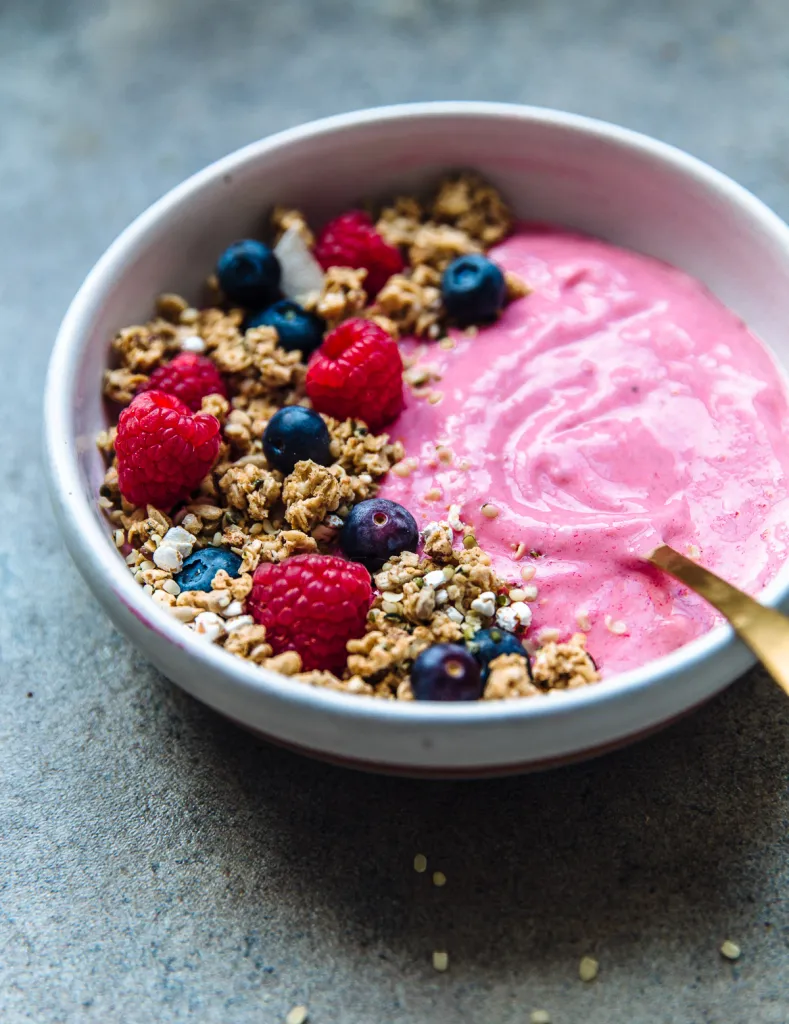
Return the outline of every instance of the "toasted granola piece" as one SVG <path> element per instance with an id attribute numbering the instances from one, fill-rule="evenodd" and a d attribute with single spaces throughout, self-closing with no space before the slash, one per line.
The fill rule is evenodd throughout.
<path id="1" fill-rule="evenodd" d="M 413 197 L 399 196 L 394 201 L 393 205 L 382 210 L 376 225 L 376 229 L 386 242 L 397 247 L 407 247 L 411 245 L 424 217 L 423 209 L 417 200 Z"/>
<path id="2" fill-rule="evenodd" d="M 438 522 L 434 521 L 426 525 L 423 531 L 424 545 L 424 554 L 439 563 L 453 559 L 453 531 L 447 522 L 443 521 Z"/>
<path id="3" fill-rule="evenodd" d="M 351 500 L 353 496 L 348 477 L 344 469 L 336 464 L 329 467 L 321 466 L 310 460 L 297 462 L 293 471 L 285 480 L 282 491 L 282 496 L 286 506 L 285 518 L 296 529 L 307 533 L 320 523 L 328 513 L 334 512 L 341 504 Z"/>
<path id="4" fill-rule="evenodd" d="M 279 499 L 282 491 L 281 476 L 274 471 L 262 469 L 252 464 L 232 465 L 221 477 L 218 482 L 219 489 L 225 496 L 229 506 L 246 513 L 253 521 L 262 521 L 268 519 L 273 507 Z"/>
<path id="5" fill-rule="evenodd" d="M 295 229 L 308 248 L 312 248 L 315 240 L 304 215 L 300 210 L 277 205 L 272 212 L 271 222 L 275 231 L 276 241 L 280 239 L 284 233 L 290 229 Z"/>
<path id="6" fill-rule="evenodd" d="M 135 325 L 123 329 L 113 338 L 112 347 L 117 354 L 123 367 L 136 373 L 148 374 L 159 365 L 167 354 L 174 354 L 178 349 L 178 331 L 173 325 L 162 319 L 157 319 L 144 326 Z"/>
<path id="7" fill-rule="evenodd" d="M 341 421 L 325 416 L 331 438 L 330 452 L 335 461 L 349 474 L 368 474 L 374 478 L 382 477 L 398 461 L 403 457 L 404 451 L 401 442 L 390 443 L 388 434 L 384 433 L 377 434 L 371 433 L 363 423 L 352 419 Z"/>
<path id="8" fill-rule="evenodd" d="M 375 315 L 381 314 L 395 324 L 399 335 L 415 335 L 419 337 L 438 337 L 441 333 L 441 324 L 443 313 L 440 288 L 433 283 L 425 284 L 418 283 L 414 275 L 394 274 L 387 282 L 377 296 L 375 305 L 372 309 Z"/>
<path id="9" fill-rule="evenodd" d="M 266 631 L 264 626 L 253 624 L 247 624 L 239 627 L 228 634 L 223 644 L 225 650 L 241 658 L 260 664 L 266 663 L 272 656 L 272 647 L 266 641 Z"/>
<path id="10" fill-rule="evenodd" d="M 293 676 L 301 671 L 301 657 L 296 651 L 286 651 L 278 655 L 269 658 L 263 663 L 266 668 L 284 675 Z"/>
<path id="11" fill-rule="evenodd" d="M 541 691 L 532 683 L 529 673 L 526 658 L 518 653 L 500 655 L 490 663 L 490 672 L 483 695 L 483 699 L 487 700 L 534 696 L 539 695 Z"/>
<path id="12" fill-rule="evenodd" d="M 232 577 L 224 570 L 219 570 L 215 575 L 212 582 L 212 589 L 225 591 L 229 592 L 232 600 L 241 602 L 245 601 L 252 587 L 252 578 L 251 574 L 245 572 L 236 577 Z"/>
<path id="13" fill-rule="evenodd" d="M 147 383 L 149 377 L 145 374 L 134 372 L 125 367 L 105 371 L 103 390 L 105 397 L 112 401 L 125 406 L 130 403 L 141 385 Z"/>
<path id="14" fill-rule="evenodd" d="M 457 175 L 447 177 L 441 183 L 432 207 L 432 217 L 439 222 L 451 224 L 466 234 L 482 248 L 487 249 L 504 238 L 512 229 L 512 214 L 497 190 L 474 173 L 464 172 Z"/>
<path id="15" fill-rule="evenodd" d="M 368 272 L 364 269 L 357 270 L 349 268 L 336 266 L 326 269 L 323 288 L 315 303 L 314 311 L 328 323 L 329 327 L 334 327 L 344 320 L 359 315 L 367 303 L 367 293 L 364 288 L 364 281 Z"/>
<path id="16" fill-rule="evenodd" d="M 230 402 L 222 395 L 217 393 L 213 393 L 203 397 L 200 412 L 212 415 L 222 423 L 224 423 L 230 410 Z"/>
<path id="17" fill-rule="evenodd" d="M 297 351 L 287 351 L 279 346 L 279 339 L 275 328 L 267 326 L 248 329 L 244 337 L 244 341 L 252 356 L 252 364 L 258 372 L 260 383 L 267 389 L 280 389 L 293 386 L 303 378 L 304 369 L 301 359 L 301 353 Z"/>
<path id="18" fill-rule="evenodd" d="M 180 295 L 173 293 L 163 293 L 158 296 L 155 305 L 156 313 L 160 317 L 173 324 L 180 324 L 182 315 L 190 306 L 189 302 Z"/>
<path id="19" fill-rule="evenodd" d="M 208 354 L 224 347 L 231 348 L 239 343 L 242 337 L 240 328 L 243 321 L 243 310 L 235 309 L 228 312 L 216 307 L 210 307 L 200 311 L 194 329 L 195 333 L 201 337 L 205 343 Z"/>
<path id="20" fill-rule="evenodd" d="M 426 265 L 442 273 L 450 263 L 460 256 L 481 251 L 481 246 L 477 243 L 465 232 L 447 224 L 438 224 L 429 222 L 418 229 L 409 251 L 409 259 L 412 266 Z"/>
<path id="21" fill-rule="evenodd" d="M 423 638 L 417 637 L 401 628 L 387 624 L 383 630 L 373 630 L 360 639 L 349 641 L 347 646 L 349 653 L 347 665 L 350 673 L 369 681 L 376 681 L 386 674 L 394 670 L 402 676 L 408 669 L 419 653 L 427 647 L 429 642 Z"/>
<path id="22" fill-rule="evenodd" d="M 373 687 L 358 676 L 353 676 L 349 679 L 340 679 L 331 672 L 315 670 L 314 671 L 298 673 L 295 677 L 298 681 L 303 682 L 309 685 L 321 687 L 341 692 L 370 695 L 374 693 Z"/>
<path id="23" fill-rule="evenodd" d="M 318 550 L 317 542 L 314 538 L 298 530 L 281 530 L 265 536 L 254 536 L 242 541 L 240 546 L 242 558 L 241 571 L 250 574 L 262 562 L 280 562 L 294 554 L 311 553 Z"/>
<path id="24" fill-rule="evenodd" d="M 586 650 L 586 636 L 582 633 L 575 633 L 568 642 L 560 643 L 553 641 L 546 644 L 537 651 L 532 661 L 532 675 L 535 684 L 544 690 L 577 688 L 598 681 L 600 676 L 591 657 Z"/>
<path id="25" fill-rule="evenodd" d="M 522 279 L 517 275 L 509 271 L 505 271 L 506 297 L 508 303 L 531 294 L 532 288 Z"/>

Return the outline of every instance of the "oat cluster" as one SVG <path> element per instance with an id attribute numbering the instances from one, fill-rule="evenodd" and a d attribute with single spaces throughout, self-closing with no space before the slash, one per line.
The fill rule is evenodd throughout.
<path id="1" fill-rule="evenodd" d="M 413 469 L 402 448 L 384 433 L 373 434 L 362 421 L 325 418 L 331 438 L 329 467 L 301 461 L 287 477 L 267 463 L 261 436 L 274 413 L 285 405 L 310 405 L 304 390 L 306 367 L 300 352 L 281 349 L 274 327 L 243 329 L 243 310 L 223 307 L 220 296 L 205 309 L 196 309 L 179 295 L 161 294 L 151 321 L 121 329 L 112 342 L 113 365 L 104 378 L 104 395 L 118 406 L 126 406 L 155 369 L 185 350 L 210 357 L 224 377 L 230 399 L 216 393 L 204 399 L 202 411 L 215 416 L 222 425 L 222 443 L 216 464 L 190 502 L 179 506 L 171 516 L 152 506 L 134 507 L 119 494 L 114 426 L 96 440 L 108 463 L 98 502 L 111 524 L 114 542 L 136 580 L 156 603 L 199 635 L 241 658 L 315 686 L 391 699 L 413 699 L 408 673 L 416 657 L 432 643 L 469 641 L 478 629 L 496 625 L 515 630 L 529 624 L 536 588 L 499 579 L 456 512 L 424 529 L 422 553 L 404 553 L 390 560 L 374 578 L 375 594 L 364 637 L 349 642 L 346 670 L 338 675 L 322 671 L 304 672 L 295 651 L 274 656 L 264 629 L 245 610 L 255 568 L 262 562 L 278 562 L 294 554 L 332 551 L 345 517 L 355 503 L 375 495 L 381 478 L 391 470 L 405 476 Z M 384 238 L 408 252 L 409 269 L 390 278 L 371 305 L 364 287 L 365 271 L 335 266 L 324 273 L 323 288 L 306 302 L 332 327 L 353 315 L 373 318 L 394 337 L 416 335 L 452 348 L 442 316 L 440 274 L 457 255 L 482 251 L 504 238 L 511 228 L 511 215 L 496 190 L 473 174 L 448 177 L 428 204 L 403 196 L 381 211 L 377 226 Z M 484 699 L 523 697 L 594 682 L 599 677 L 580 633 L 567 643 L 547 642 L 534 655 L 531 674 L 525 658 L 506 654 L 492 663 Z M 209 591 L 181 591 L 175 579 L 187 554 L 210 545 L 227 547 L 243 559 L 238 579 L 218 571 Z M 271 216 L 274 236 L 295 230 L 307 246 L 313 245 L 313 233 L 300 211 L 277 207 Z M 405 366 L 405 381 L 417 396 L 437 401 L 429 366 Z M 528 293 L 528 285 L 509 274 L 506 279 L 511 299 Z"/>

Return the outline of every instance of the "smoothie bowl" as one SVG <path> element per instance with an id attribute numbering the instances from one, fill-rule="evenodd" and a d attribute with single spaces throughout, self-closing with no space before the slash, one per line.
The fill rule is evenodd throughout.
<path id="1" fill-rule="evenodd" d="M 676 150 L 613 126 L 549 111 L 488 104 L 426 104 L 344 115 L 283 133 L 231 155 L 176 188 L 129 227 L 95 266 L 66 316 L 53 355 L 46 395 L 46 433 L 52 497 L 71 553 L 113 620 L 169 678 L 240 724 L 307 752 L 381 770 L 469 775 L 547 766 L 631 740 L 703 702 L 749 666 L 749 655 L 703 603 L 677 584 L 641 567 L 637 554 L 664 539 L 773 605 L 786 597 L 789 403 L 781 364 L 789 355 L 789 229 L 732 181 Z"/>

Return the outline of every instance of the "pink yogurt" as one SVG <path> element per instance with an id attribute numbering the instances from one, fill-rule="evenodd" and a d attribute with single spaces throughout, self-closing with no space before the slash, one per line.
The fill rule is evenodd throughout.
<path id="1" fill-rule="evenodd" d="M 631 668 L 673 650 L 710 629 L 718 617 L 701 599 L 659 572 L 642 568 L 633 556 L 651 549 L 663 539 L 754 594 L 769 581 L 787 555 L 789 406 L 782 377 L 762 343 L 697 281 L 659 261 L 599 241 L 551 228 L 523 227 L 491 253 L 500 265 L 527 280 L 534 292 L 509 306 L 499 321 L 472 337 L 454 331 L 455 349 L 404 340 L 403 352 L 441 375 L 432 387 L 444 395 L 436 405 L 413 394 L 391 432 L 418 463 L 407 478 L 390 473 L 380 494 L 408 507 L 421 525 L 446 517 L 454 504 L 503 578 L 523 584 L 523 567 L 538 589 L 529 636 L 537 639 L 542 629 L 557 629 L 564 638 L 586 625 L 590 651 L 607 674 Z M 437 445 L 450 449 L 451 464 L 437 458 Z M 491 520 L 480 511 L 487 502 L 499 511 Z"/>

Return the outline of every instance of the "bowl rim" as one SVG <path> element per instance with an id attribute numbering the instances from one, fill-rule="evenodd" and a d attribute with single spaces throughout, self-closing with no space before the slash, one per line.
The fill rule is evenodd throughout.
<path id="1" fill-rule="evenodd" d="M 730 626 L 723 624 L 670 653 L 588 687 L 552 693 L 550 699 L 448 703 L 388 701 L 307 685 L 233 656 L 194 634 L 150 600 L 131 576 L 83 492 L 73 428 L 73 399 L 82 347 L 90 325 L 126 264 L 142 251 L 161 220 L 217 180 L 290 144 L 360 126 L 405 119 L 480 118 L 511 120 L 559 127 L 635 152 L 670 167 L 736 204 L 789 252 L 789 226 L 744 187 L 702 161 L 669 144 L 609 122 L 557 110 L 519 104 L 463 101 L 441 101 L 400 104 L 363 109 L 310 121 L 246 145 L 221 158 L 176 185 L 141 213 L 118 235 L 92 267 L 64 315 L 51 355 L 44 396 L 45 466 L 53 505 L 76 565 L 94 591 L 102 578 L 114 595 L 138 621 L 195 661 L 206 664 L 236 696 L 262 697 L 296 709 L 307 708 L 341 719 L 374 720 L 413 727 L 470 726 L 504 722 L 573 716 L 597 705 L 626 700 L 700 666 L 703 662 L 738 643 Z M 774 607 L 789 596 L 789 559 L 759 596 L 762 602 Z"/>

